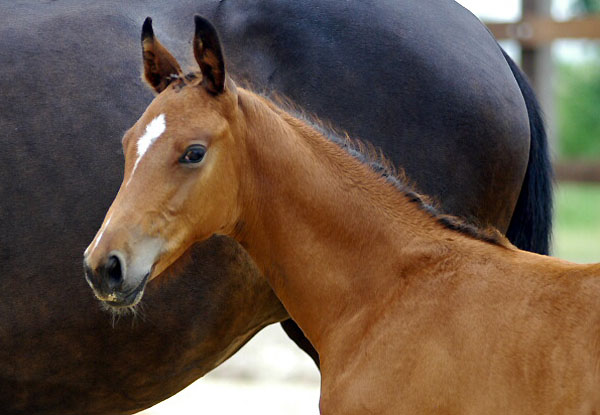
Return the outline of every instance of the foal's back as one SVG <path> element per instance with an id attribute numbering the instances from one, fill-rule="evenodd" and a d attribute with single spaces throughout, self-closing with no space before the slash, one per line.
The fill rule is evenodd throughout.
<path id="1" fill-rule="evenodd" d="M 600 318 L 600 265 L 578 265 L 521 251 L 468 241 L 464 247 L 442 246 L 450 254 L 443 259 L 445 270 L 439 267 L 440 258 L 404 280 L 391 301 L 375 303 L 369 314 L 371 330 L 352 346 L 334 353 L 321 352 L 335 358 L 322 363 L 322 369 L 342 373 L 322 388 L 331 394 L 323 397 L 324 403 L 349 405 L 343 410 L 332 413 L 365 413 L 366 408 L 376 413 L 471 413 L 475 414 L 592 413 L 599 408 Z"/>

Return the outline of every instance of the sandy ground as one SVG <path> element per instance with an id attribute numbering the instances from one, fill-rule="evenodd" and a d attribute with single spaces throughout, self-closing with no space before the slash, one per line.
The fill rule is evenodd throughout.
<path id="1" fill-rule="evenodd" d="M 274 325 L 263 330 L 234 356 L 214 371 L 171 398 L 153 407 L 139 413 L 137 415 L 186 415 L 209 414 L 230 415 L 242 413 L 252 415 L 318 415 L 319 374 L 313 362 L 291 342 L 283 332 L 279 325 Z"/>

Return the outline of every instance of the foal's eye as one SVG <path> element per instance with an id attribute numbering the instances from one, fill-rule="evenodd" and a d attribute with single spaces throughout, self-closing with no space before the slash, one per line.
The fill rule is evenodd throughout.
<path id="1" fill-rule="evenodd" d="M 193 164 L 198 163 L 202 161 L 206 152 L 206 147 L 199 144 L 195 144 L 188 147 L 178 161 L 183 164 Z"/>

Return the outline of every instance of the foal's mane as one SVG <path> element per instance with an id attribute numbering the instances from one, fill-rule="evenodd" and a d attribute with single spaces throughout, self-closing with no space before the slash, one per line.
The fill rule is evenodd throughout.
<path id="1" fill-rule="evenodd" d="M 308 124 L 325 137 L 335 143 L 360 162 L 368 166 L 376 173 L 384 178 L 413 203 L 445 227 L 482 241 L 505 247 L 511 247 L 512 245 L 505 236 L 492 226 L 483 227 L 459 217 L 445 213 L 434 199 L 419 192 L 416 188 L 415 184 L 410 181 L 403 169 L 395 166 L 383 153 L 381 149 L 368 142 L 349 137 L 347 133 L 339 130 L 331 124 L 320 119 L 314 114 L 308 113 L 288 98 L 276 92 L 260 94 L 284 111 Z"/>
<path id="2" fill-rule="evenodd" d="M 427 213 L 446 228 L 479 240 L 504 247 L 513 247 L 509 240 L 495 228 L 491 226 L 484 227 L 456 216 L 445 213 L 433 199 L 417 191 L 415 185 L 410 181 L 402 168 L 398 168 L 384 155 L 382 151 L 370 143 L 358 139 L 350 138 L 348 134 L 337 129 L 330 123 L 326 123 L 315 115 L 308 113 L 290 99 L 274 91 L 256 92 L 281 110 L 306 123 L 329 140 L 335 143 L 360 162 L 368 166 L 376 173 L 383 177 L 407 198 L 409 202 L 416 204 L 418 208 Z M 184 76 L 178 76 L 173 78 L 173 87 L 177 90 L 187 85 L 192 85 L 202 78 L 202 74 L 190 73 Z M 247 82 L 242 82 L 243 87 L 251 91 L 257 91 Z"/>

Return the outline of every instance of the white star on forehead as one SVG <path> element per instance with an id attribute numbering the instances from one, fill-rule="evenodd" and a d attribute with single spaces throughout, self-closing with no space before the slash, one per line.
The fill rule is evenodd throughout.
<path id="1" fill-rule="evenodd" d="M 135 161 L 138 162 L 148 149 L 161 134 L 166 130 L 165 114 L 161 114 L 153 119 L 146 127 L 144 135 L 140 138 L 137 144 L 137 149 L 138 159 Z"/>
<path id="2" fill-rule="evenodd" d="M 137 143 L 137 158 L 133 169 L 129 179 L 126 185 L 128 185 L 139 163 L 144 155 L 150 147 L 162 134 L 166 128 L 165 114 L 161 114 L 155 118 L 147 125 L 144 133 L 139 139 Z"/>

